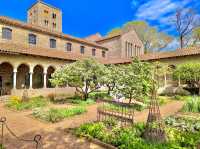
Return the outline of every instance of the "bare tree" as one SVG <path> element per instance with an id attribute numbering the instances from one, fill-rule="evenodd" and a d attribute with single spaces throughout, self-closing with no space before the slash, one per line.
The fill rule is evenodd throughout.
<path id="1" fill-rule="evenodd" d="M 186 43 L 185 40 L 186 36 L 192 32 L 195 28 L 199 26 L 196 18 L 197 16 L 197 15 L 193 9 L 180 9 L 176 11 L 176 28 L 179 36 L 180 44 L 180 48 L 183 48 L 184 47 Z"/>

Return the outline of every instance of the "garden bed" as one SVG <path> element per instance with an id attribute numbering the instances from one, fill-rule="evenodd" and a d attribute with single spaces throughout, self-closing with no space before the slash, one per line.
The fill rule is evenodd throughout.
<path id="1" fill-rule="evenodd" d="M 82 114 L 87 112 L 86 108 L 83 106 L 76 106 L 78 107 L 62 108 L 45 108 L 47 109 L 42 108 L 38 108 L 34 109 L 33 114 L 32 112 L 32 116 L 34 116 L 34 117 L 43 121 L 48 122 L 54 123 L 59 122 L 65 119 L 66 118 Z"/>
<path id="2" fill-rule="evenodd" d="M 77 136 L 81 137 L 85 137 L 89 138 L 96 139 L 106 144 L 109 144 L 117 148 L 122 149 L 179 149 L 192 149 L 196 148 L 196 147 L 200 140 L 200 132 L 196 130 L 194 131 L 183 131 L 177 128 L 170 125 L 167 125 L 165 128 L 167 136 L 168 139 L 166 143 L 152 143 L 145 140 L 141 137 L 144 132 L 146 126 L 142 123 L 135 124 L 134 126 L 127 128 L 122 128 L 115 124 L 116 123 L 102 122 L 97 122 L 95 123 L 84 124 L 77 129 L 76 128 L 74 132 Z"/>
<path id="3" fill-rule="evenodd" d="M 22 101 L 19 97 L 15 96 L 11 97 L 5 105 L 7 107 L 13 110 L 19 111 L 30 110 L 34 110 L 32 109 L 44 107 L 48 105 L 49 105 L 49 101 L 45 98 L 41 96 L 32 98 L 30 100 L 26 101 Z"/>

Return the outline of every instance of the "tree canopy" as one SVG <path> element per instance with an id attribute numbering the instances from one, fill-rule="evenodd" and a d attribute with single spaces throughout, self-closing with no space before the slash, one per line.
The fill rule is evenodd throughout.
<path id="1" fill-rule="evenodd" d="M 151 65 L 148 63 L 139 61 L 138 59 L 135 59 L 130 65 L 122 66 L 120 68 L 119 76 L 121 76 L 117 81 L 117 83 L 115 91 L 116 93 L 121 94 L 128 99 L 129 99 L 129 103 L 130 101 L 131 103 L 132 99 L 140 99 L 146 95 L 147 95 L 151 87 L 152 76 L 152 72 Z"/>
<path id="2" fill-rule="evenodd" d="M 71 87 L 75 87 L 77 92 L 84 96 L 85 101 L 88 97 L 89 93 L 93 92 L 100 88 L 102 83 L 103 83 L 103 77 L 105 73 L 105 67 L 104 65 L 97 62 L 96 60 L 92 59 L 83 59 L 85 60 L 81 60 L 74 62 L 75 63 L 65 65 L 65 66 L 54 73 L 52 78 L 51 81 L 54 85 L 59 85 L 64 86 L 62 85 L 67 85 Z"/>
<path id="3" fill-rule="evenodd" d="M 172 37 L 167 34 L 163 32 L 159 32 L 155 27 L 150 26 L 147 22 L 143 21 L 130 21 L 123 25 L 124 26 L 120 28 L 116 28 L 109 32 L 108 35 L 109 36 L 115 33 L 119 33 L 123 31 L 121 30 L 129 30 L 134 29 L 136 32 L 138 36 L 142 42 L 144 46 L 145 53 L 155 51 L 159 51 L 166 47 L 172 40 Z"/>
<path id="4" fill-rule="evenodd" d="M 183 80 L 184 81 L 189 83 L 194 86 L 198 86 L 199 88 L 199 95 L 200 93 L 200 63 L 186 63 L 179 65 L 176 69 L 173 74 L 174 78 L 178 80 L 179 79 Z"/>

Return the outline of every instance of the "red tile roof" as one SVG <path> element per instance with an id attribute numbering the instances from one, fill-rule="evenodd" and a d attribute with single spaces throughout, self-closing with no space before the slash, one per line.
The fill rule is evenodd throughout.
<path id="1" fill-rule="evenodd" d="M 22 22 L 17 20 L 11 19 L 7 17 L 3 16 L 0 16 L 0 23 L 8 24 L 9 25 L 18 27 L 30 30 L 41 33 L 48 34 L 48 35 L 56 37 L 65 39 L 71 41 L 73 41 L 78 43 L 85 44 L 90 46 L 94 46 L 94 47 L 103 49 L 108 50 L 107 48 L 98 44 L 94 42 L 89 41 L 84 39 L 78 38 L 65 34 L 54 31 L 52 31 L 48 29 L 34 25 Z"/>
<path id="2" fill-rule="evenodd" d="M 86 58 L 89 56 L 85 56 L 81 54 L 77 54 L 69 52 L 66 52 L 62 50 L 53 49 L 41 48 L 33 46 L 24 45 L 20 44 L 16 44 L 11 42 L 6 42 L 8 43 L 0 43 L 0 53 L 15 54 L 20 54 L 36 56 L 52 58 L 64 60 L 75 61 L 81 59 Z M 106 59 L 104 58 L 99 58 L 98 61 L 103 63 L 107 63 Z"/>
<path id="3" fill-rule="evenodd" d="M 102 37 L 100 33 L 96 33 L 96 34 L 91 35 L 87 37 L 85 37 L 85 39 L 90 41 L 94 42 L 101 39 Z"/>
<path id="4" fill-rule="evenodd" d="M 190 47 L 182 49 L 178 49 L 175 51 L 168 52 L 164 52 L 152 53 L 146 54 L 139 56 L 139 59 L 142 60 L 146 61 L 147 60 L 153 60 L 164 59 L 168 58 L 181 57 L 185 56 L 200 55 L 200 47 Z"/>

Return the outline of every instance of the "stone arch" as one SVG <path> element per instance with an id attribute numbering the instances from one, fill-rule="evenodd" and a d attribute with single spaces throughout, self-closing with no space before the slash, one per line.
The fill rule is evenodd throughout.
<path id="1" fill-rule="evenodd" d="M 52 75 L 55 71 L 56 70 L 54 66 L 49 66 L 47 69 L 47 74 L 46 81 L 47 85 L 46 83 L 47 88 L 52 88 L 55 87 L 51 84 L 50 80 L 52 77 Z"/>
<path id="2" fill-rule="evenodd" d="M 33 69 L 33 88 L 35 89 L 39 88 L 43 88 L 43 83 L 44 85 L 43 81 L 44 83 L 44 69 L 42 65 L 36 65 Z"/>
<path id="3" fill-rule="evenodd" d="M 29 71 L 30 73 L 30 68 L 28 64 L 23 63 L 21 64 L 17 67 L 17 68 L 16 87 L 18 89 L 29 88 L 30 82 L 29 84 L 30 80 L 30 78 Z"/>
<path id="4" fill-rule="evenodd" d="M 13 87 L 13 72 L 14 68 L 12 64 L 9 62 L 3 62 L 1 63 L 0 64 L 0 95 L 7 95 L 11 94 L 11 90 Z"/>

